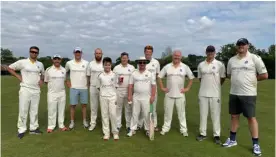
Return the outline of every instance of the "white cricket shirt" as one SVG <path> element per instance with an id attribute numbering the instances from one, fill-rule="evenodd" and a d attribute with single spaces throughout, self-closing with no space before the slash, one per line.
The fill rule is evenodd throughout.
<path id="1" fill-rule="evenodd" d="M 175 68 L 173 65 L 173 63 L 169 63 L 162 69 L 158 76 L 160 78 L 164 78 L 166 75 L 167 79 L 167 82 L 166 87 L 167 87 L 169 91 L 167 94 L 170 97 L 174 98 L 178 98 L 183 97 L 183 94 L 181 93 L 181 89 L 184 88 L 185 82 L 185 78 L 187 75 L 189 79 L 193 79 L 194 77 L 193 73 L 192 72 L 188 66 L 181 62 L 179 66 Z"/>
<path id="2" fill-rule="evenodd" d="M 112 96 L 116 96 L 116 77 L 115 73 L 111 71 L 110 73 L 106 73 L 104 72 L 100 73 L 97 79 L 96 87 L 99 88 L 100 88 L 100 96 L 108 97 Z"/>
<path id="3" fill-rule="evenodd" d="M 153 58 L 149 61 L 151 62 L 146 65 L 146 69 L 151 72 L 155 75 L 155 79 L 156 79 L 156 75 L 160 73 L 160 66 L 159 61 L 154 58 Z"/>
<path id="4" fill-rule="evenodd" d="M 90 86 L 96 86 L 97 79 L 99 74 L 104 71 L 103 64 L 102 62 L 98 63 L 97 64 L 96 60 L 94 60 L 90 62 L 88 67 L 87 70 L 87 76 L 90 76 Z"/>
<path id="5" fill-rule="evenodd" d="M 133 66 L 129 64 L 128 63 L 125 67 L 121 64 L 120 64 L 116 66 L 115 66 L 113 70 L 113 71 L 116 75 L 116 80 L 118 89 L 119 88 L 128 88 L 129 80 L 130 76 L 133 72 L 135 70 L 134 66 Z M 121 84 L 119 84 L 119 77 L 123 77 L 123 83 Z"/>
<path id="6" fill-rule="evenodd" d="M 199 96 L 206 97 L 215 97 L 220 98 L 221 96 L 221 78 L 225 78 L 226 77 L 225 74 L 226 73 L 224 64 L 221 62 L 215 59 L 210 63 L 209 63 L 206 61 L 201 62 L 198 66 L 198 78 L 202 79 L 201 80 L 199 94 Z"/>
<path id="7" fill-rule="evenodd" d="M 156 85 L 156 82 L 155 77 L 150 71 L 146 70 L 145 71 L 141 73 L 139 70 L 135 70 L 131 75 L 129 80 L 129 84 L 133 84 L 134 86 L 134 91 L 133 96 L 137 98 L 142 99 L 147 98 L 151 96 L 151 93 L 152 85 Z"/>
<path id="8" fill-rule="evenodd" d="M 20 70 L 22 78 L 22 82 L 20 84 L 21 87 L 25 87 L 31 89 L 38 90 L 40 91 L 39 81 L 41 80 L 41 75 L 44 75 L 44 67 L 42 63 L 38 61 L 33 62 L 28 58 L 29 59 L 25 59 L 19 60 L 9 66 L 11 69 L 16 70 Z"/>
<path id="9" fill-rule="evenodd" d="M 54 93 L 65 92 L 65 87 L 64 82 L 66 79 L 66 69 L 61 66 L 58 68 L 53 65 L 53 66 L 50 67 L 46 69 L 45 73 L 45 77 L 44 81 L 48 83 L 48 93 Z"/>
<path id="10" fill-rule="evenodd" d="M 232 76 L 231 77 L 231 85 L 230 94 L 236 95 L 247 96 L 256 96 L 257 94 L 257 74 L 262 74 L 267 73 L 267 70 L 262 59 L 258 56 L 249 52 L 248 51 L 245 57 L 241 58 L 237 55 L 234 56 L 229 60 L 227 68 L 227 74 Z"/>
<path id="11" fill-rule="evenodd" d="M 70 71 L 71 88 L 80 89 L 87 89 L 87 77 L 86 73 L 88 65 L 88 61 L 81 59 L 81 61 L 80 62 L 76 62 L 73 58 L 73 60 L 68 61 L 65 66 L 66 72 Z"/>

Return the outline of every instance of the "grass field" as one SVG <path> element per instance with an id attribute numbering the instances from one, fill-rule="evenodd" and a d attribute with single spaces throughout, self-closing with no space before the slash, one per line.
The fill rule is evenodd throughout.
<path id="1" fill-rule="evenodd" d="M 175 108 L 173 118 L 171 131 L 164 136 L 157 134 L 154 141 L 150 141 L 145 137 L 144 132 L 139 132 L 131 138 L 126 137 L 125 128 L 120 134 L 120 139 L 117 143 L 112 140 L 105 142 L 102 139 L 101 122 L 100 117 L 97 119 L 98 123 L 96 130 L 91 133 L 82 128 L 81 111 L 79 105 L 76 114 L 76 130 L 68 132 L 61 132 L 57 131 L 51 134 L 45 133 L 47 125 L 47 115 L 46 86 L 42 89 L 39 111 L 39 120 L 40 128 L 44 131 L 44 135 L 26 135 L 21 141 L 17 137 L 18 96 L 19 85 L 17 79 L 7 76 L 2 76 L 1 96 L 2 100 L 1 109 L 2 152 L 2 157 L 247 157 L 252 156 L 251 149 L 252 143 L 248 128 L 246 119 L 242 117 L 240 127 L 237 136 L 238 146 L 226 149 L 214 144 L 212 138 L 212 126 L 209 116 L 208 131 L 208 139 L 200 143 L 195 140 L 198 133 L 199 117 L 199 112 L 197 100 L 197 95 L 199 87 L 199 82 L 195 81 L 190 91 L 186 95 L 187 100 L 186 113 L 189 137 L 184 137 L 179 134 L 179 125 Z M 274 80 L 268 80 L 259 83 L 258 87 L 257 110 L 257 117 L 259 122 L 260 134 L 260 143 L 264 157 L 273 157 L 275 153 L 275 145 L 274 141 L 275 137 L 275 119 L 274 115 L 275 111 L 275 95 L 274 90 L 275 84 Z M 228 114 L 228 103 L 229 83 L 228 81 L 223 85 L 222 102 L 222 136 L 221 136 L 223 143 L 228 136 L 229 132 L 229 126 L 230 118 Z M 163 100 L 164 94 L 159 91 L 158 112 L 158 125 L 162 127 L 163 121 Z M 69 120 L 69 106 L 66 106 L 66 123 L 68 126 Z M 67 105 L 69 99 L 67 98 Z"/>

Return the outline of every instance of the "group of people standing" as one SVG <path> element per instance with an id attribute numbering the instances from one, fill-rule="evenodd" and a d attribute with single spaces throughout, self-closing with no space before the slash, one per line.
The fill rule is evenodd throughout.
<path id="1" fill-rule="evenodd" d="M 50 133 L 56 128 L 56 119 L 58 119 L 58 126 L 62 132 L 75 128 L 75 110 L 80 101 L 82 109 L 83 123 L 83 127 L 91 131 L 95 130 L 99 104 L 101 109 L 102 130 L 104 135 L 103 139 L 108 140 L 112 133 L 114 140 L 119 140 L 119 133 L 122 126 L 122 111 L 124 107 L 127 135 L 129 137 L 133 136 L 137 130 L 144 128 L 146 135 L 149 135 L 149 118 L 150 104 L 153 104 L 154 125 L 156 133 L 158 130 L 162 136 L 166 134 L 170 131 L 174 105 L 176 106 L 180 127 L 180 134 L 187 137 L 188 133 L 185 110 L 186 102 L 185 93 L 191 89 L 193 83 L 194 75 L 188 66 L 181 62 L 182 56 L 181 51 L 177 50 L 173 51 L 172 62 L 166 65 L 160 71 L 160 65 L 158 61 L 152 57 L 153 51 L 153 46 L 147 45 L 144 49 L 144 56 L 136 60 L 137 68 L 129 64 L 129 54 L 125 52 L 121 53 L 121 63 L 112 69 L 112 60 L 108 57 L 103 57 L 103 53 L 101 49 L 97 48 L 94 53 L 95 59 L 89 62 L 82 58 L 83 50 L 78 47 L 73 50 L 74 58 L 66 63 L 65 67 L 60 66 L 62 58 L 60 55 L 53 55 L 53 65 L 45 70 L 43 64 L 37 60 L 39 52 L 39 48 L 35 46 L 30 48 L 30 58 L 19 60 L 8 67 L 9 72 L 20 80 L 18 128 L 18 138 L 23 138 L 27 129 L 26 125 L 27 121 L 28 111 L 30 114 L 30 134 L 41 134 L 38 123 L 38 109 L 40 98 L 40 88 L 44 83 L 48 84 L 47 100 L 48 106 L 48 125 L 47 132 Z M 267 70 L 261 58 L 258 56 L 249 52 L 248 47 L 249 43 L 247 39 L 241 37 L 236 44 L 238 53 L 229 60 L 227 68 L 227 75 L 231 80 L 231 87 L 229 99 L 229 112 L 231 115 L 231 127 L 230 136 L 222 146 L 227 147 L 237 146 L 236 135 L 239 122 L 239 115 L 242 113 L 248 120 L 252 137 L 253 147 L 253 153 L 256 155 L 262 155 L 258 141 L 258 125 L 255 115 L 255 110 L 257 90 L 257 82 L 268 78 Z M 206 49 L 206 60 L 202 62 L 198 65 L 198 77 L 200 81 L 199 97 L 200 119 L 199 134 L 196 140 L 203 141 L 207 136 L 207 119 L 210 108 L 211 117 L 213 124 L 213 135 L 215 144 L 221 144 L 220 138 L 221 128 L 220 124 L 221 102 L 221 87 L 226 77 L 226 70 L 223 63 L 215 59 L 216 48 L 210 45 Z M 157 114 L 156 110 L 157 102 L 157 87 L 165 93 L 164 104 L 164 123 L 160 131 L 157 125 Z M 70 90 L 70 120 L 69 128 L 65 127 L 64 122 L 64 116 L 66 100 L 65 84 Z M 91 114 L 89 123 L 86 118 L 88 99 L 90 95 L 90 104 Z M 14 71 L 21 70 L 21 76 Z M 188 83 L 185 87 L 185 80 L 187 76 Z M 166 79 L 166 85 L 162 84 L 165 77 Z"/>

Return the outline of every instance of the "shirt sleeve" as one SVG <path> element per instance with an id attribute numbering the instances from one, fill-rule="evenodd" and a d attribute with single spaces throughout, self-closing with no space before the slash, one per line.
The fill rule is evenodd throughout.
<path id="1" fill-rule="evenodd" d="M 134 78 L 133 80 L 134 74 L 133 72 L 130 76 L 129 80 L 129 84 L 134 84 Z"/>
<path id="2" fill-rule="evenodd" d="M 157 64 L 156 73 L 159 74 L 160 72 L 160 65 L 158 61 Z"/>
<path id="3" fill-rule="evenodd" d="M 186 65 L 185 69 L 186 68 L 187 75 L 190 80 L 195 78 L 194 77 L 194 76 L 190 68 Z"/>
<path id="4" fill-rule="evenodd" d="M 45 73 L 44 77 L 45 75 L 44 80 L 44 82 L 49 82 L 49 72 L 48 74 L 49 69 L 46 69 Z"/>
<path id="5" fill-rule="evenodd" d="M 202 64 L 199 64 L 197 68 L 197 78 L 200 79 L 201 77 L 201 70 L 200 65 Z"/>
<path id="6" fill-rule="evenodd" d="M 231 58 L 228 62 L 227 67 L 227 75 L 231 75 Z"/>
<path id="7" fill-rule="evenodd" d="M 10 68 L 14 70 L 19 70 L 23 69 L 23 65 L 22 60 L 19 60 L 13 63 L 14 64 L 9 65 L 9 69 Z"/>
<path id="8" fill-rule="evenodd" d="M 67 73 L 70 69 L 69 62 L 67 62 L 65 66 L 66 71 Z"/>
<path id="9" fill-rule="evenodd" d="M 156 75 L 152 73 L 151 74 L 151 83 L 152 85 L 156 85 Z"/>
<path id="10" fill-rule="evenodd" d="M 100 75 L 102 74 L 99 74 L 96 80 L 96 87 L 97 89 L 101 87 Z"/>
<path id="11" fill-rule="evenodd" d="M 158 76 L 160 78 L 164 78 L 167 72 L 167 66 L 163 67 L 163 68 L 160 72 Z"/>
<path id="12" fill-rule="evenodd" d="M 263 61 L 261 58 L 262 57 L 257 56 L 253 56 L 256 57 L 255 60 L 255 66 L 258 74 L 262 74 L 267 73 L 267 70 Z"/>
<path id="13" fill-rule="evenodd" d="M 221 78 L 225 78 L 226 76 L 225 72 L 226 74 L 225 66 L 221 61 L 221 63 L 220 66 L 221 64 L 220 71 L 220 76 Z"/>
<path id="14" fill-rule="evenodd" d="M 41 75 L 45 76 L 43 75 L 45 75 L 45 71 L 44 66 L 41 62 Z"/>
<path id="15" fill-rule="evenodd" d="M 91 76 L 91 72 L 90 63 L 89 63 L 86 70 L 86 74 L 87 76 Z"/>

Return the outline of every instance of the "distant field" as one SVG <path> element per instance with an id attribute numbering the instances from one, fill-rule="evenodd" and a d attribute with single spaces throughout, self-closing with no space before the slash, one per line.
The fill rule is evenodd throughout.
<path id="1" fill-rule="evenodd" d="M 174 113 L 171 132 L 164 136 L 157 134 L 154 141 L 150 141 L 145 137 L 144 132 L 138 132 L 134 137 L 130 138 L 126 137 L 125 128 L 120 134 L 120 139 L 117 143 L 112 140 L 105 142 L 102 140 L 101 121 L 99 117 L 96 130 L 92 132 L 82 129 L 81 111 L 79 105 L 76 114 L 76 130 L 64 133 L 57 131 L 51 134 L 46 134 L 47 122 L 47 117 L 46 86 L 43 87 L 41 95 L 41 101 L 39 109 L 39 121 L 40 127 L 44 133 L 43 135 L 26 135 L 21 141 L 17 137 L 18 99 L 18 94 L 19 86 L 18 82 L 15 78 L 8 76 L 2 76 L 1 96 L 2 100 L 1 109 L 1 120 L 2 157 L 248 157 L 252 156 L 251 149 L 252 143 L 248 128 L 246 119 L 242 117 L 239 131 L 237 135 L 238 146 L 233 148 L 226 149 L 214 144 L 212 140 L 212 126 L 209 116 L 208 131 L 208 139 L 200 143 L 195 140 L 198 133 L 199 119 L 199 110 L 197 100 L 197 95 L 199 87 L 199 82 L 195 81 L 190 92 L 186 94 L 187 104 L 186 108 L 189 137 L 186 138 L 180 135 L 176 109 L 174 109 Z M 266 80 L 258 84 L 257 112 L 257 117 L 259 122 L 260 132 L 260 142 L 263 154 L 263 157 L 273 157 L 275 154 L 275 120 L 275 94 L 274 90 L 275 86 L 275 80 Z M 222 100 L 222 140 L 224 141 L 228 137 L 229 131 L 230 117 L 228 113 L 228 103 L 229 83 L 228 81 L 223 85 Z M 158 108 L 158 125 L 161 127 L 163 123 L 163 100 L 164 94 L 159 91 Z M 69 106 L 66 106 L 66 126 L 69 122 Z M 67 100 L 67 104 L 69 99 L 69 94 Z"/>

